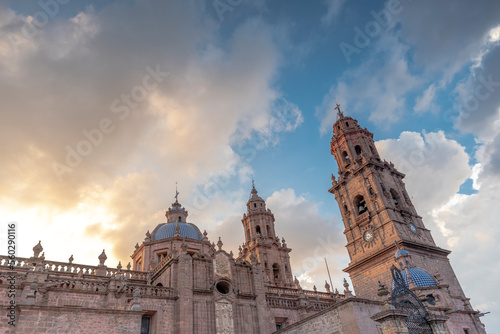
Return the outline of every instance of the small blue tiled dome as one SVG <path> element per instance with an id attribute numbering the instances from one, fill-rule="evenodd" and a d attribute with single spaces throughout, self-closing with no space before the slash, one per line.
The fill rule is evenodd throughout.
<path id="1" fill-rule="evenodd" d="M 407 270 L 409 273 L 413 282 L 414 282 L 417 287 L 423 287 L 438 286 L 433 278 L 433 277 L 424 270 L 417 268 L 407 268 L 406 270 L 401 270 L 401 274 L 405 283 L 408 288 L 409 286 L 409 282 L 406 271 Z M 393 283 L 393 288 L 394 286 L 394 281 Z"/>
<path id="2" fill-rule="evenodd" d="M 175 233 L 176 223 L 168 223 L 159 227 L 155 232 L 152 239 L 155 241 L 162 239 L 173 238 Z M 187 223 L 182 222 L 178 222 L 180 236 L 186 238 L 198 240 L 201 240 L 201 236 L 196 227 Z"/>
<path id="3" fill-rule="evenodd" d="M 409 255 L 407 251 L 402 249 L 398 250 L 395 254 L 395 259 L 399 259 L 398 258 L 403 256 L 407 256 Z"/>

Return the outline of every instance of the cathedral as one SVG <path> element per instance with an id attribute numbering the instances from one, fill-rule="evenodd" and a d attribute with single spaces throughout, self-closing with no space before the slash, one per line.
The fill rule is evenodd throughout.
<path id="1" fill-rule="evenodd" d="M 98 257 L 99 265 L 75 264 L 72 257 L 66 262 L 51 261 L 45 258 L 41 241 L 33 249 L 33 255 L 28 258 L 0 256 L 0 319 L 0 333 L 137 334 L 268 334 L 272 333 L 385 334 L 407 333 L 436 334 L 486 334 L 478 311 L 474 310 L 464 293 L 448 259 L 449 251 L 438 247 L 412 203 L 403 181 L 404 175 L 391 163 L 380 157 L 373 140 L 373 134 L 359 126 L 357 120 L 344 115 L 337 104 L 338 118 L 333 127 L 331 151 L 338 165 L 338 178 L 332 176 L 330 192 L 338 203 L 345 228 L 344 232 L 350 263 L 344 270 L 352 280 L 352 288 L 344 279 L 344 290 L 340 292 L 325 285 L 325 291 L 303 289 L 294 274 L 290 261 L 293 246 L 276 236 L 281 227 L 253 184 L 241 221 L 244 243 L 235 252 L 225 249 L 222 240 L 212 240 L 189 220 L 188 210 L 179 203 L 177 192 L 174 202 L 166 212 L 166 220 L 147 232 L 143 241 L 131 247 L 131 262 L 124 268 L 121 263 L 115 268 L 107 267 L 105 250 Z"/>

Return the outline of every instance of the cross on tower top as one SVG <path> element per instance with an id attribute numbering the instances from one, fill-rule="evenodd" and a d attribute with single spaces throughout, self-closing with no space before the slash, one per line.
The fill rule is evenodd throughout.
<path id="1" fill-rule="evenodd" d="M 340 104 L 337 104 L 336 102 L 336 107 L 334 109 L 338 111 L 338 114 L 339 118 L 345 117 L 344 116 L 340 108 Z"/>

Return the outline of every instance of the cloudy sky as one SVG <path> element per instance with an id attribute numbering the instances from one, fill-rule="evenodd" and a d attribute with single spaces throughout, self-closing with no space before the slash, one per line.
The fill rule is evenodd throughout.
<path id="1" fill-rule="evenodd" d="M 212 241 L 221 236 L 225 249 L 235 251 L 243 241 L 242 216 L 254 176 L 257 189 L 275 215 L 278 235 L 292 248 L 292 268 L 305 286 L 323 289 L 326 273 L 323 257 L 328 259 L 335 287 L 339 289 L 348 261 L 340 215 L 334 197 L 327 192 L 338 169 L 328 147 L 336 115 L 332 109 L 334 97 L 346 114 L 358 119 L 360 124 L 374 133 L 381 155 L 407 174 L 406 184 L 415 204 L 439 246 L 452 250 L 450 259 L 466 293 L 475 308 L 492 313 L 482 318 L 489 329 L 500 328 L 499 248 L 500 114 L 500 1 L 362 1 L 330 0 L 310 2 L 221 0 L 211 1 L 76 1 L 60 0 L 30 1 L 0 0 L 0 216 L 3 222 L 18 222 L 18 256 L 31 257 L 33 246 L 41 239 L 47 259 L 65 261 L 73 254 L 76 263 L 95 264 L 102 249 L 106 249 L 108 266 L 128 263 L 136 242 L 141 243 L 146 232 L 164 221 L 164 212 L 173 201 L 177 181 L 181 202 L 190 213 L 189 220 L 208 232 Z"/>

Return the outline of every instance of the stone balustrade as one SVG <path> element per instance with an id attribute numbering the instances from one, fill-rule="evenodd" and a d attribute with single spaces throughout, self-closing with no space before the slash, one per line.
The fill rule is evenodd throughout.
<path id="1" fill-rule="evenodd" d="M 109 289 L 109 280 L 107 281 L 86 279 L 71 279 L 64 281 L 49 278 L 49 279 L 38 286 L 58 290 L 67 290 L 73 292 L 85 292 L 106 293 Z M 173 288 L 134 284 L 124 283 L 123 287 L 116 290 L 117 291 L 123 293 L 128 296 L 133 296 L 135 291 L 138 290 L 141 297 L 151 297 L 174 298 L 176 297 L 175 292 Z"/>
<path id="2" fill-rule="evenodd" d="M 270 307 L 289 308 L 298 308 L 299 304 L 297 300 L 286 299 L 282 298 L 273 298 L 267 297 L 269 298 L 266 298 L 267 305 Z"/>
<path id="3" fill-rule="evenodd" d="M 151 276 L 153 279 L 156 275 L 156 274 L 160 272 L 173 257 L 172 258 L 172 254 L 168 254 L 170 255 L 163 257 L 159 263 L 151 270 Z"/>
<path id="4" fill-rule="evenodd" d="M 98 274 L 98 269 L 103 269 L 104 275 L 106 277 L 120 276 L 128 279 L 141 280 L 147 280 L 147 273 L 142 271 L 122 270 L 115 268 L 102 267 L 78 264 L 53 261 L 36 259 L 36 260 L 18 257 L 13 261 L 15 269 L 37 270 L 70 274 L 71 276 L 80 275 L 88 275 L 103 276 Z M 9 256 L 0 255 L 0 267 L 10 267 Z"/>
<path id="5" fill-rule="evenodd" d="M 297 296 L 300 294 L 300 290 L 298 289 L 278 287 L 271 286 L 267 286 L 267 293 L 272 293 L 280 295 L 278 296 L 284 295 Z M 346 297 L 343 295 L 339 294 L 335 294 L 324 292 L 313 291 L 307 290 L 302 290 L 302 292 L 305 296 L 312 297 L 317 297 L 321 298 L 330 299 L 334 297 L 337 298 L 343 299 Z"/>
<path id="6" fill-rule="evenodd" d="M 136 289 L 140 292 L 140 296 L 151 297 L 175 298 L 177 297 L 173 288 L 167 287 L 153 286 L 147 285 L 127 284 L 122 290 L 128 295 L 133 295 Z"/>
<path id="7" fill-rule="evenodd" d="M 299 295 L 299 291 L 298 289 L 286 288 L 281 287 L 267 286 L 267 292 L 270 293 L 278 294 L 279 296 L 284 295 L 288 295 L 297 296 Z"/>

